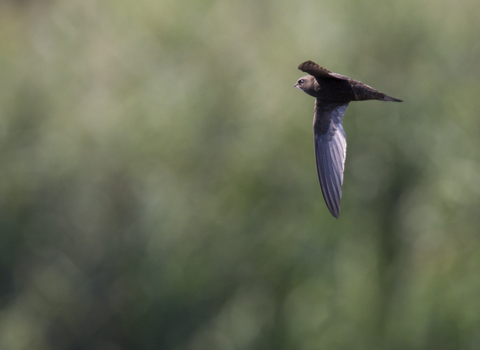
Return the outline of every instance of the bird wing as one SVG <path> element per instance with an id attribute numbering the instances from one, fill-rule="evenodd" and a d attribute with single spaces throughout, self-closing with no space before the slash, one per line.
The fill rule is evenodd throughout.
<path id="1" fill-rule="evenodd" d="M 316 98 L 314 116 L 314 126 L 315 148 L 317 171 L 324 199 L 332 215 L 337 218 L 339 217 L 345 159 L 346 157 L 346 136 L 342 124 L 342 119 L 348 105 L 348 103 L 334 103 L 321 101 Z"/>
<path id="2" fill-rule="evenodd" d="M 326 69 L 311 61 L 306 61 L 299 65 L 298 69 L 312 75 L 317 78 L 326 78 L 344 80 L 349 80 L 347 79 L 349 78 L 339 74 L 333 73 Z"/>

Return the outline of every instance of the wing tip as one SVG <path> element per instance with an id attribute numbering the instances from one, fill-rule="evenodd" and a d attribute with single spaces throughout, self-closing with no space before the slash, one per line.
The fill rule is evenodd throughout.
<path id="1" fill-rule="evenodd" d="M 300 64 L 298 67 L 299 70 L 304 71 L 305 68 L 307 68 L 307 66 L 311 66 L 312 64 L 316 64 L 313 61 L 309 60 L 307 61 L 306 61 Z"/>
<path id="2" fill-rule="evenodd" d="M 340 209 L 340 203 L 336 203 L 338 204 L 338 208 L 334 207 L 332 207 L 329 205 L 327 205 L 328 208 L 333 217 L 338 220 L 339 219 Z"/>
<path id="3" fill-rule="evenodd" d="M 399 102 L 403 102 L 403 100 L 395 98 L 392 97 L 384 94 L 383 102 L 384 101 Z"/>
<path id="4" fill-rule="evenodd" d="M 327 69 L 310 60 L 308 60 L 298 65 L 298 69 L 307 73 L 312 74 L 309 72 L 315 71 L 320 74 L 328 76 L 331 72 Z"/>

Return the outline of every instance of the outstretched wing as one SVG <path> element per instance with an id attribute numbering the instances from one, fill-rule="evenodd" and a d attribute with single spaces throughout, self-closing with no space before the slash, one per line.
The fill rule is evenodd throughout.
<path id="1" fill-rule="evenodd" d="M 298 69 L 318 78 L 326 78 L 333 79 L 346 80 L 349 78 L 339 74 L 333 73 L 326 69 L 320 66 L 312 61 L 306 61 L 299 65 Z"/>
<path id="2" fill-rule="evenodd" d="M 343 180 L 344 166 L 346 155 L 346 136 L 342 124 L 342 118 L 349 103 L 334 103 L 321 101 L 316 98 L 314 117 L 314 126 L 315 148 L 317 171 L 324 199 L 331 213 L 335 218 L 339 217 Z"/>

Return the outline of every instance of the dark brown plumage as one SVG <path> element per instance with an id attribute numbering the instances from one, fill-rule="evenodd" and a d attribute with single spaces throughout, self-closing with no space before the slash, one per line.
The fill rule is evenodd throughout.
<path id="1" fill-rule="evenodd" d="M 323 195 L 328 208 L 334 217 L 338 218 L 340 210 L 340 201 L 342 193 L 343 176 L 346 153 L 346 136 L 341 122 L 349 101 L 373 100 L 403 102 L 402 101 L 384 94 L 361 82 L 339 74 L 333 73 L 311 61 L 307 61 L 299 65 L 298 69 L 310 74 L 300 78 L 294 86 L 316 98 L 314 113 L 314 125 L 315 147 L 317 170 Z"/>

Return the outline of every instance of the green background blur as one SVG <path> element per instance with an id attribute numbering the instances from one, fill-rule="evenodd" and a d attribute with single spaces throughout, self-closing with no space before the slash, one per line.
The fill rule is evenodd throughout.
<path id="1" fill-rule="evenodd" d="M 331 1 L 241 0 L 70 0 L 1 0 L 0 5 L 0 350 L 100 349 L 233 350 L 286 349 L 480 349 L 480 4 L 473 0 Z M 358 79 L 389 95 L 403 99 L 404 103 L 352 102 L 343 118 L 348 144 L 341 216 L 336 221 L 324 204 L 315 169 L 312 123 L 314 99 L 292 87 L 301 74 L 297 65 L 311 59 L 330 70 Z"/>

